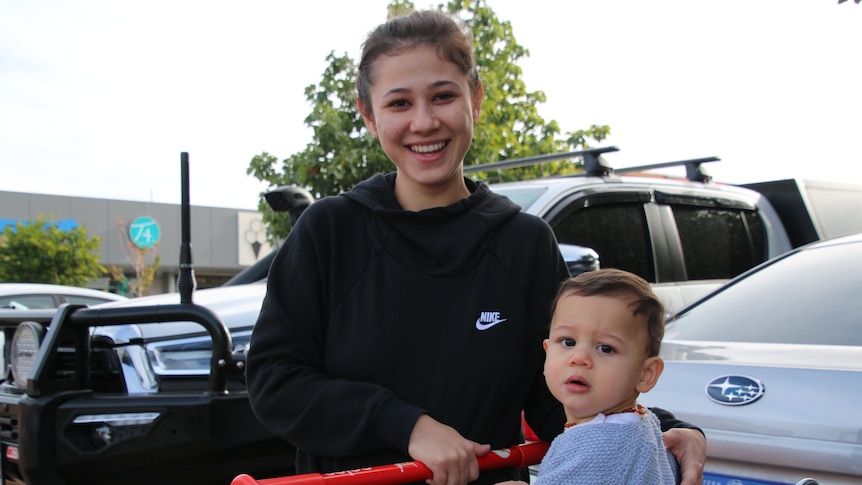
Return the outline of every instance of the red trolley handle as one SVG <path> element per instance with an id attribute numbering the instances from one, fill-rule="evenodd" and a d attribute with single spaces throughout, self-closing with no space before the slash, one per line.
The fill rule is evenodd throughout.
<path id="1" fill-rule="evenodd" d="M 257 480 L 247 474 L 241 474 L 232 480 L 231 485 L 394 485 L 430 479 L 433 475 L 430 469 L 419 461 L 414 461 L 324 474 L 314 473 Z M 546 442 L 532 442 L 509 448 L 491 451 L 484 456 L 477 457 L 480 470 L 488 470 L 500 468 L 518 468 L 540 463 L 550 445 Z"/>

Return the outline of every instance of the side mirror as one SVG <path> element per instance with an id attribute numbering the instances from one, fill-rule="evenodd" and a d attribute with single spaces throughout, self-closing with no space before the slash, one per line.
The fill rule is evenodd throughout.
<path id="1" fill-rule="evenodd" d="M 559 248 L 565 262 L 569 270 L 570 276 L 575 276 L 583 272 L 597 270 L 600 266 L 599 254 L 594 250 L 590 248 L 581 246 L 566 244 L 559 244 Z"/>
<path id="2" fill-rule="evenodd" d="M 295 224 L 296 220 L 306 208 L 314 202 L 314 198 L 306 189 L 295 186 L 281 186 L 264 194 L 264 198 L 273 210 L 277 212 L 288 212 L 290 216 L 290 221 L 291 225 Z"/>

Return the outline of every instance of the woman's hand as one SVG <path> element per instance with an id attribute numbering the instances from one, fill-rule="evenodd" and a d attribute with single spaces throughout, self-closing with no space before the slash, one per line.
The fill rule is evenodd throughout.
<path id="1" fill-rule="evenodd" d="M 686 428 L 674 428 L 662 433 L 665 447 L 672 452 L 679 463 L 682 474 L 682 480 L 681 485 L 701 485 L 703 481 L 703 474 L 706 457 L 706 440 L 703 434 L 698 430 Z"/>
<path id="2" fill-rule="evenodd" d="M 485 456 L 490 450 L 490 445 L 482 445 L 464 438 L 454 429 L 435 420 L 427 415 L 422 415 L 417 421 L 410 436 L 408 447 L 408 453 L 412 458 L 425 464 L 433 473 L 433 478 L 426 481 L 429 485 L 465 485 L 469 482 L 477 479 L 479 475 L 479 468 L 476 456 Z"/>

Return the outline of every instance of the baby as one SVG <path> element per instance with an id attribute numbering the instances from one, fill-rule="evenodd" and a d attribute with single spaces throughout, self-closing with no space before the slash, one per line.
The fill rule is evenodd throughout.
<path id="1" fill-rule="evenodd" d="M 647 282 L 635 274 L 615 269 L 603 269 L 581 274 L 562 283 L 552 307 L 552 319 L 548 338 L 543 342 L 546 353 L 544 373 L 549 390 L 563 404 L 567 418 L 565 429 L 553 442 L 542 462 L 536 485 L 547 485 L 580 483 L 677 484 L 677 464 L 664 446 L 658 419 L 651 411 L 637 403 L 638 395 L 654 387 L 663 369 L 663 361 L 658 355 L 664 331 L 664 308 Z"/>

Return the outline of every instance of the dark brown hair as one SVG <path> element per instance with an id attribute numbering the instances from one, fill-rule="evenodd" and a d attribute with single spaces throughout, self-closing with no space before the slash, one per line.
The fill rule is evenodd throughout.
<path id="1" fill-rule="evenodd" d="M 647 351 L 649 357 L 658 356 L 665 325 L 664 317 L 665 311 L 663 305 L 647 281 L 640 277 L 630 272 L 609 268 L 585 272 L 564 281 L 560 286 L 556 297 L 552 305 L 551 314 L 555 313 L 558 302 L 564 297 L 570 295 L 624 297 L 634 299 L 630 306 L 634 315 L 645 315 L 647 319 L 647 328 L 648 334 Z"/>
<path id="2" fill-rule="evenodd" d="M 478 89 L 479 79 L 473 53 L 473 34 L 464 24 L 440 12 L 439 11 L 415 11 L 409 14 L 393 18 L 373 30 L 364 43 L 356 83 L 357 94 L 364 110 L 371 110 L 370 88 L 374 81 L 372 65 L 375 60 L 382 55 L 396 55 L 407 49 L 426 45 L 435 46 L 440 57 L 456 65 L 469 81 L 470 87 L 474 94 Z"/>

